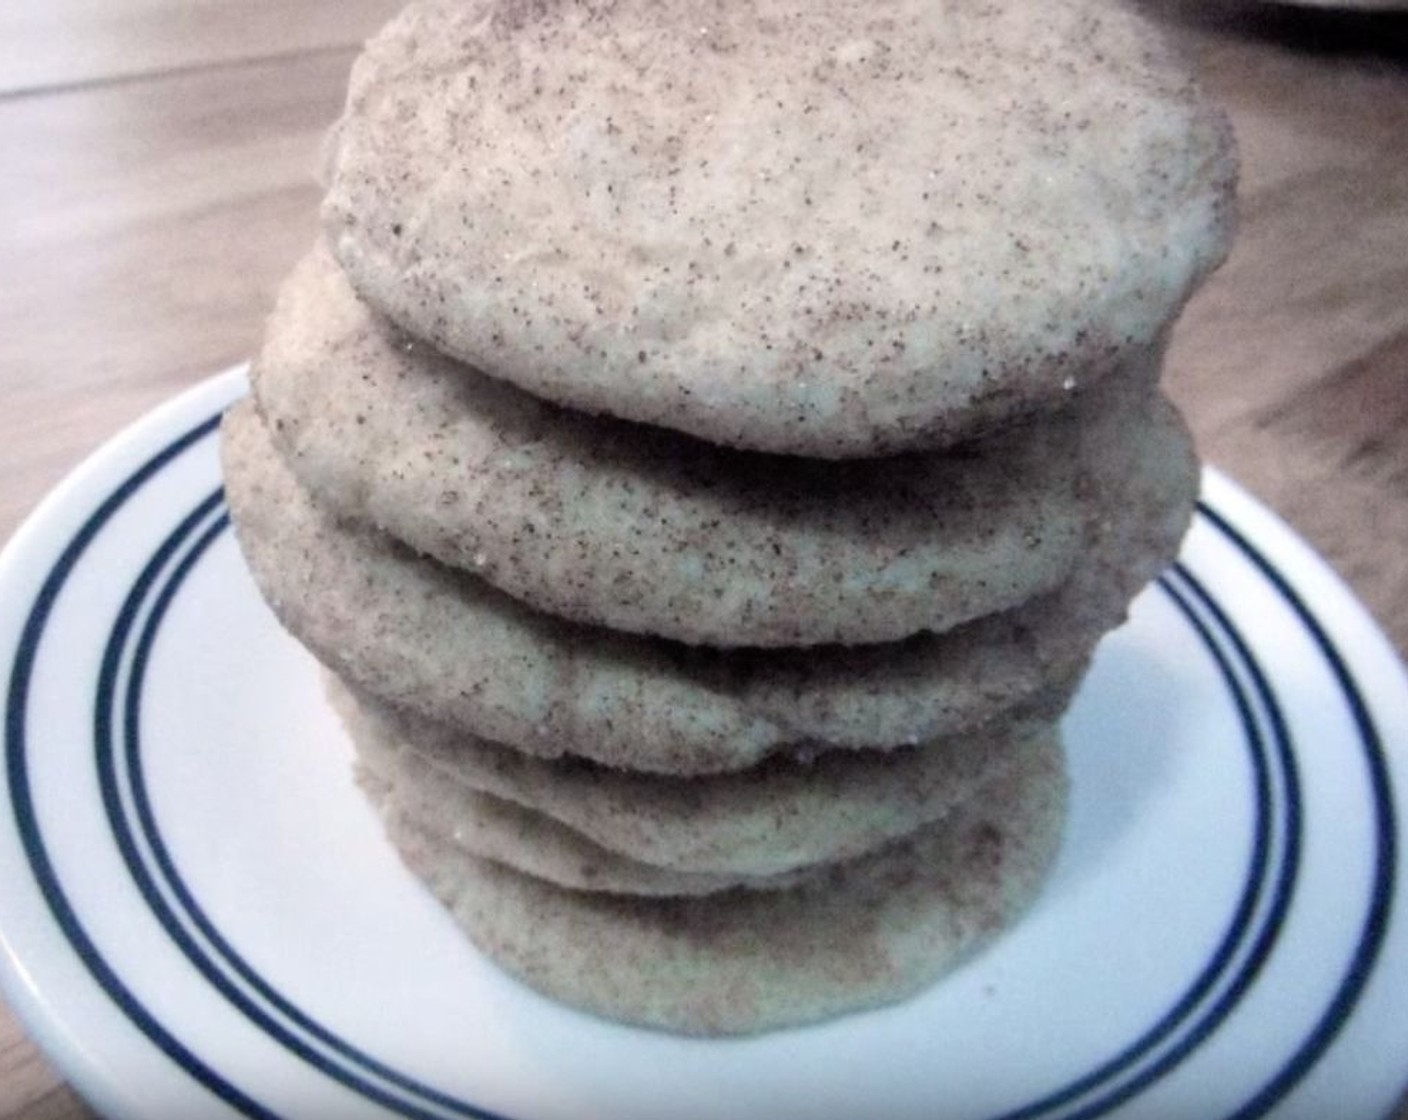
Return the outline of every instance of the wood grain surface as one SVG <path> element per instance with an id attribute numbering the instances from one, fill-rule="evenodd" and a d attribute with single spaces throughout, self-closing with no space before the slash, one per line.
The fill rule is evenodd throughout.
<path id="1" fill-rule="evenodd" d="M 359 42 L 399 5 L 381 0 L 10 0 L 0 7 L 0 489 L 0 541 L 81 457 L 164 398 L 253 351 L 276 283 L 315 235 L 319 137 L 339 110 L 346 74 Z M 1408 649 L 1408 20 L 1402 15 L 1146 0 L 1187 46 L 1234 120 L 1243 153 L 1240 236 L 1233 258 L 1192 303 L 1174 338 L 1167 379 L 1208 457 L 1276 509 L 1330 560 L 1374 613 L 1401 652 Z M 39 1054 L 15 1019 L 0 1006 L 0 1120 L 71 1120 L 92 1115 Z"/>

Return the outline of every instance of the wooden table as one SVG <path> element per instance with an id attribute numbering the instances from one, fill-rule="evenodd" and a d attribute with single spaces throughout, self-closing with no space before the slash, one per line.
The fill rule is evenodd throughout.
<path id="1" fill-rule="evenodd" d="M 0 508 L 1 541 L 59 478 L 105 438 L 181 388 L 250 354 L 276 282 L 314 237 L 317 190 L 312 180 L 320 134 L 336 114 L 355 46 L 397 6 L 397 0 L 222 0 L 9 0 L 0 7 Z M 1244 161 L 1241 239 L 1230 262 L 1191 306 L 1176 335 L 1167 378 L 1207 456 L 1278 510 L 1322 551 L 1355 588 L 1403 652 L 1408 646 L 1408 23 L 1403 16 L 1356 16 L 1251 8 L 1162 0 L 1157 12 L 1185 38 L 1238 127 Z M 0 1120 L 66 1120 L 90 1115 L 0 1006 Z"/>

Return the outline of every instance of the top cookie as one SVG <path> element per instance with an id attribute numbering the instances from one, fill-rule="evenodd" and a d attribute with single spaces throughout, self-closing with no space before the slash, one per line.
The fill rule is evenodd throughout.
<path id="1" fill-rule="evenodd" d="M 594 5 L 556 0 L 422 0 L 393 21 L 358 60 L 330 162 L 324 215 L 333 249 L 362 296 L 408 331 L 491 374 L 565 405 L 679 429 L 725 445 L 838 459 L 945 445 L 1037 408 L 1116 368 L 1130 350 L 1148 345 L 1226 249 L 1234 165 L 1228 130 L 1147 22 L 1111 0 L 1059 0 L 1041 5 L 971 0 L 619 0 Z"/>

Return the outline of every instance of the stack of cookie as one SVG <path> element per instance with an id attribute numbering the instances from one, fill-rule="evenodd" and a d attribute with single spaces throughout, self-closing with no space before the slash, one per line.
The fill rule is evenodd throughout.
<path id="1" fill-rule="evenodd" d="M 1226 130 L 1149 28 L 1124 9 L 1088 0 L 1041 6 L 858 0 L 624 0 L 598 7 L 558 0 L 416 2 L 367 47 L 331 147 L 326 237 L 285 284 L 254 372 L 254 395 L 225 421 L 226 490 L 249 566 L 283 623 L 333 671 L 332 695 L 356 743 L 361 779 L 398 849 L 483 951 L 542 991 L 611 1017 L 692 1033 L 737 1033 L 793 1024 L 897 998 L 928 983 L 1012 920 L 1035 894 L 1057 847 L 1066 796 L 1057 723 L 1097 642 L 1176 549 L 1192 508 L 1197 470 L 1185 429 L 1156 388 L 1166 330 L 1190 291 L 1224 253 L 1233 165 Z"/>

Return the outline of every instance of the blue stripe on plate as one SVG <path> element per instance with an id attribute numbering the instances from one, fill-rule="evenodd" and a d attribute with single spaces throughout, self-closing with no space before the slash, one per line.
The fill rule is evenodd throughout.
<path id="1" fill-rule="evenodd" d="M 175 595 L 203 555 L 230 523 L 216 493 L 198 506 L 159 547 L 133 586 L 113 628 L 104 656 L 95 712 L 99 778 L 108 815 L 119 849 L 145 901 L 182 953 L 218 992 L 262 1031 L 323 1074 L 378 1103 L 417 1120 L 438 1120 L 447 1112 L 477 1120 L 502 1120 L 493 1114 L 424 1085 L 374 1059 L 313 1020 L 265 981 L 234 949 L 205 914 L 182 879 L 159 831 L 143 779 L 139 731 L 142 689 L 153 644 Z M 137 821 L 129 821 L 118 769 L 119 753 L 126 764 L 127 788 Z M 140 838 L 151 852 L 152 871 L 141 854 Z M 445 1111 L 428 1111 L 420 1105 L 429 1103 Z M 120 744 L 113 731 L 121 726 Z M 126 688 L 117 687 L 125 674 Z"/>
<path id="2" fill-rule="evenodd" d="M 238 1111 L 257 1120 L 276 1120 L 275 1115 L 223 1078 L 170 1033 L 134 996 L 96 947 L 78 919 L 57 878 L 38 827 L 26 765 L 27 706 L 33 670 L 46 625 L 64 585 L 94 539 L 128 499 L 169 463 L 217 429 L 218 415 L 193 428 L 161 449 L 117 488 L 88 519 L 67 546 L 44 581 L 23 628 L 9 682 L 6 711 L 6 764 L 13 812 L 24 849 L 36 881 L 57 924 L 94 979 L 135 1026 L 165 1054 L 203 1086 Z"/>
<path id="3" fill-rule="evenodd" d="M 1172 1008 L 1120 1054 L 1056 1091 L 1023 1108 L 1005 1114 L 998 1120 L 1035 1120 L 1069 1104 L 1075 1109 L 1061 1114 L 1067 1120 L 1085 1120 L 1104 1115 L 1169 1073 L 1210 1036 L 1247 990 L 1272 949 L 1289 902 L 1299 863 L 1300 795 L 1290 743 L 1283 718 L 1266 676 L 1226 617 L 1181 563 L 1158 582 L 1211 653 L 1243 725 L 1253 771 L 1255 818 L 1251 869 L 1229 926 L 1207 965 Z M 1268 907 L 1263 902 L 1275 830 L 1283 847 L 1272 901 Z M 1231 639 L 1232 651 L 1225 651 L 1214 630 L 1203 618 L 1195 602 L 1215 612 L 1216 625 Z M 1270 725 L 1263 731 L 1257 708 L 1243 686 L 1242 673 L 1249 674 Z M 1219 996 L 1212 997 L 1234 960 L 1244 949 L 1250 935 L 1252 947 Z M 1274 785 L 1265 744 L 1269 734 L 1281 772 L 1280 782 Z M 1192 1013 L 1212 998 L 1211 1006 L 1179 1037 L 1174 1036 Z M 1282 804 L 1278 828 L 1271 811 L 1273 800 Z M 1259 910 L 1261 919 L 1254 933 L 1250 922 Z M 1168 1039 L 1174 1039 L 1162 1053 L 1154 1053 Z M 1189 584 L 1192 594 L 1179 586 Z"/>
<path id="4" fill-rule="evenodd" d="M 1334 996 L 1310 1034 L 1282 1068 L 1250 1100 L 1227 1120 L 1252 1120 L 1265 1114 L 1307 1074 L 1339 1034 L 1367 983 L 1386 937 L 1397 876 L 1397 820 L 1383 743 L 1360 690 L 1337 647 L 1298 592 L 1261 551 L 1218 512 L 1200 504 L 1200 511 L 1261 573 L 1287 603 L 1324 658 L 1345 699 L 1363 747 L 1374 805 L 1376 848 L 1371 903 L 1362 928 L 1358 947 Z"/>

